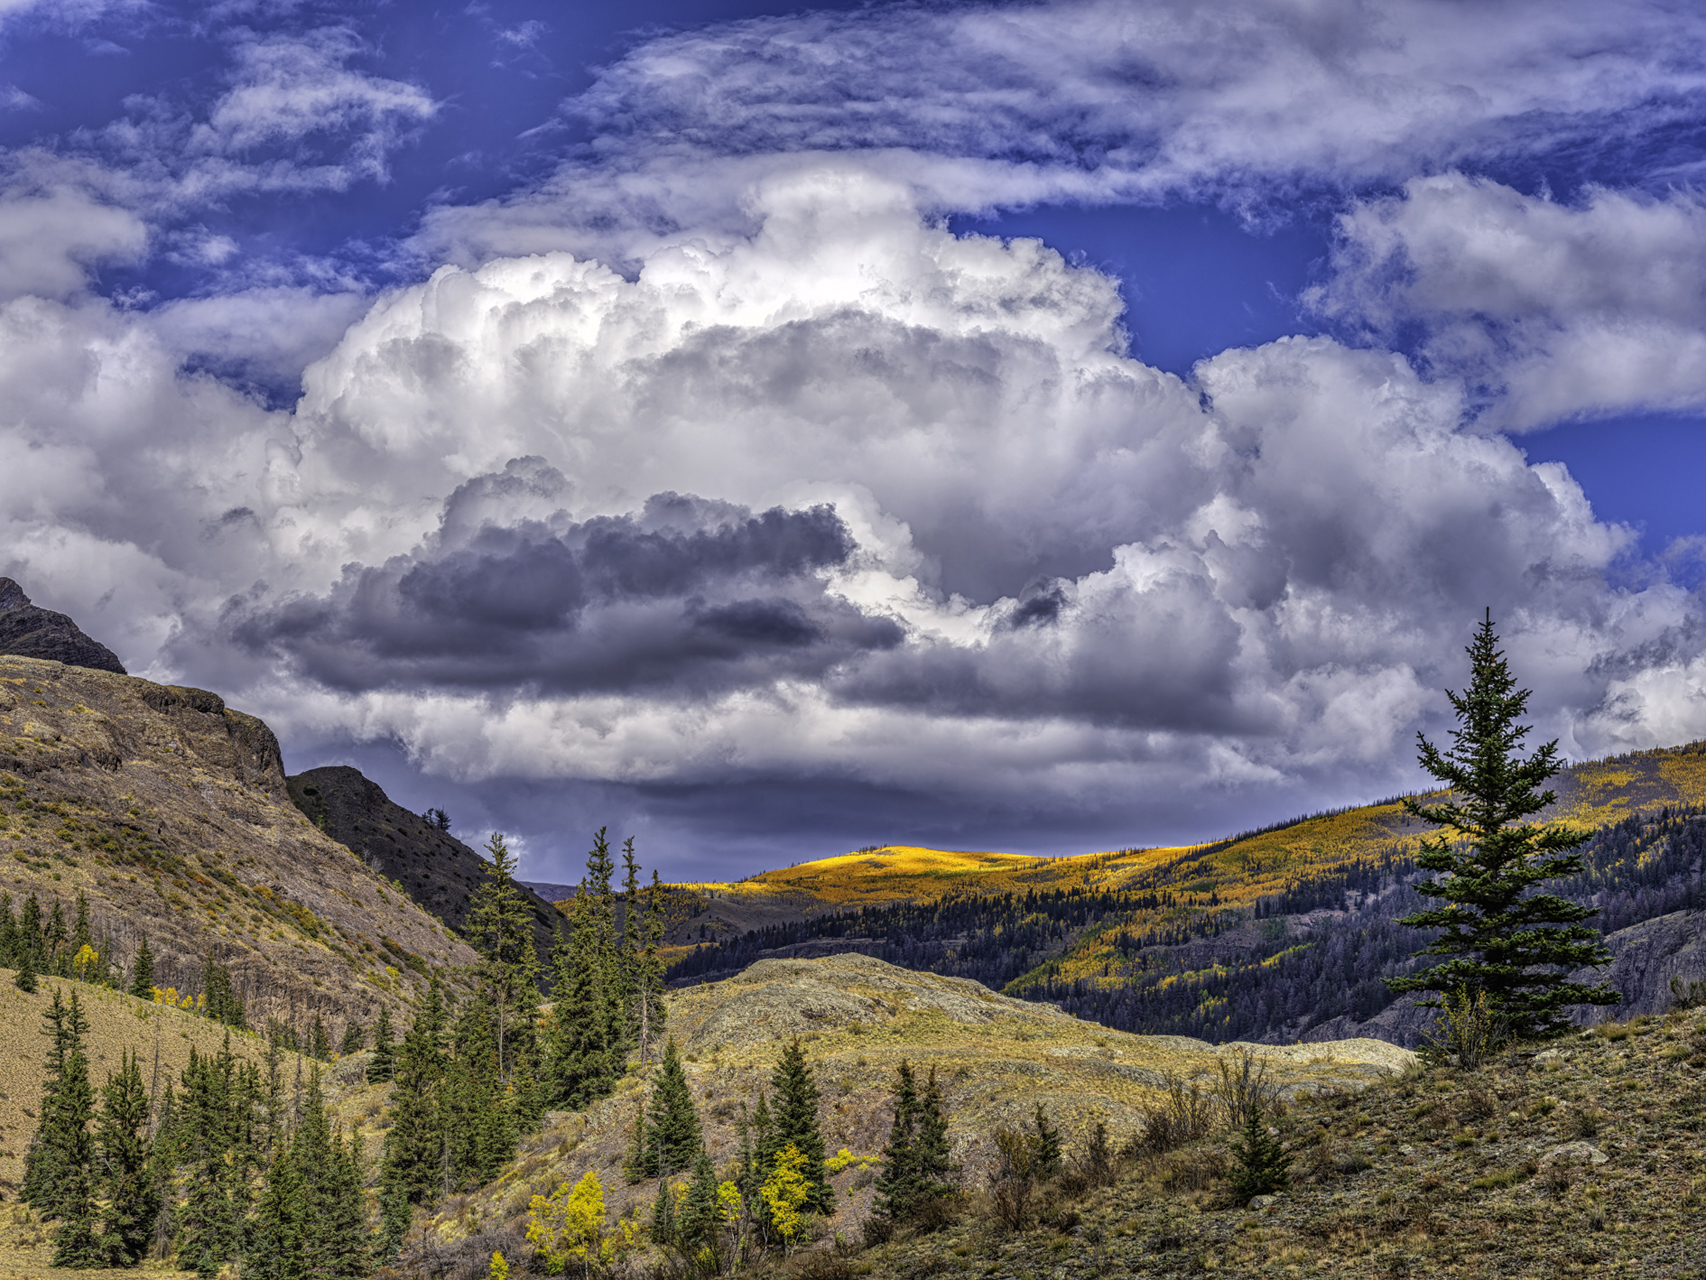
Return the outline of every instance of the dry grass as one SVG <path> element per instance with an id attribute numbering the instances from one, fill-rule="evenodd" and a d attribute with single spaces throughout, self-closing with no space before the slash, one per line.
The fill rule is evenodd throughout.
<path id="1" fill-rule="evenodd" d="M 898 1239 L 855 1260 L 857 1273 L 885 1280 L 921 1275 L 1015 1280 L 1027 1276 L 1315 1276 L 1359 1280 L 1368 1277 L 1622 1276 L 1679 1280 L 1706 1275 L 1706 1235 L 1698 1229 L 1706 1194 L 1706 1015 L 1695 1012 L 1665 1020 L 1638 1021 L 1626 1037 L 1584 1034 L 1552 1047 L 1518 1046 L 1473 1075 L 1442 1067 L 1418 1070 L 1355 1094 L 1298 1099 L 1277 1122 L 1293 1156 L 1291 1192 L 1257 1212 L 1232 1202 L 1215 1167 L 1227 1160 L 1225 1135 L 1131 1166 L 1114 1188 L 1087 1194 L 1077 1205 L 1074 1229 L 1002 1233 L 973 1212 L 937 1236 Z M 1580 1139 L 1571 1118 L 1580 1107 L 1601 1112 L 1594 1142 L 1605 1162 L 1569 1161 L 1558 1149 Z"/>

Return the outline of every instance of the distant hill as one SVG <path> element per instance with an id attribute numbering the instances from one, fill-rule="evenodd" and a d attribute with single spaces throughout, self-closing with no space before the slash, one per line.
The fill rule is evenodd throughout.
<path id="1" fill-rule="evenodd" d="M 87 895 L 93 933 L 126 969 L 144 932 L 156 959 L 156 983 L 199 991 L 203 958 L 211 953 L 229 968 L 253 1024 L 273 1015 L 302 1029 L 319 1012 L 337 1033 L 348 1016 L 368 1022 L 385 1002 L 399 1014 L 432 968 L 470 965 L 474 953 L 404 893 L 314 826 L 289 801 L 277 740 L 262 721 L 227 707 L 217 694 L 44 660 L 0 655 L 0 857 L 6 858 L 0 884 L 17 906 L 32 891 L 47 910 L 56 900 L 70 920 L 79 891 Z"/>
<path id="2" fill-rule="evenodd" d="M 472 907 L 473 895 L 485 878 L 488 860 L 442 829 L 391 801 L 380 787 L 350 766 L 325 766 L 286 778 L 290 801 L 322 831 L 352 851 L 380 875 L 395 882 L 422 908 L 460 934 Z M 543 965 L 548 964 L 560 915 L 551 903 L 524 888 L 533 918 L 535 941 Z"/>
<path id="3" fill-rule="evenodd" d="M 1365 1033 L 1414 1044 L 1423 1018 L 1393 1003 L 1381 978 L 1399 972 L 1424 939 L 1392 920 L 1416 907 L 1413 856 L 1422 829 L 1394 800 L 1302 818 L 1204 845 L 1043 858 L 896 847 L 876 848 L 763 873 L 739 883 L 678 885 L 684 923 L 672 932 L 672 981 L 686 982 L 727 975 L 762 957 L 860 952 L 916 968 L 971 977 L 1014 995 L 1050 1001 L 1123 1030 L 1279 1041 Z M 1706 749 L 1699 743 L 1573 766 L 1556 781 L 1559 801 L 1543 818 L 1598 832 L 1585 852 L 1589 871 L 1560 890 L 1601 907 L 1600 925 L 1613 935 L 1668 913 L 1705 909 Z M 1629 1000 L 1663 1005 L 1662 974 L 1636 983 L 1634 961 L 1619 961 Z M 1652 947 L 1652 928 L 1612 940 L 1614 947 Z"/>

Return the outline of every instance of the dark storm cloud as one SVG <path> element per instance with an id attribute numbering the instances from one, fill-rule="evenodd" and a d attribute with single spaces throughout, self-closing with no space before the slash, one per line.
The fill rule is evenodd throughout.
<path id="1" fill-rule="evenodd" d="M 252 652 L 275 652 L 314 678 L 343 691 L 427 685 L 597 693 L 656 688 L 707 694 L 791 676 L 816 677 L 856 653 L 895 646 L 902 636 L 893 621 L 868 616 L 825 591 L 821 572 L 842 565 L 854 551 L 853 539 L 832 506 L 759 511 L 674 493 L 654 495 L 639 513 L 572 521 L 561 511 L 504 525 L 485 519 L 470 528 L 469 507 L 487 515 L 515 492 L 516 466 L 503 475 L 473 481 L 449 501 L 438 539 L 379 567 L 351 566 L 327 597 L 234 602 L 227 614 L 231 635 Z M 532 460 L 523 478 L 532 497 L 549 496 L 555 473 Z"/>

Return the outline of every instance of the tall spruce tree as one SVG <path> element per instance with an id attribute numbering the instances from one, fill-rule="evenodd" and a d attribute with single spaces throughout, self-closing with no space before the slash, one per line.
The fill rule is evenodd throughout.
<path id="1" fill-rule="evenodd" d="M 361 1174 L 355 1141 L 345 1144 L 332 1131 L 325 1107 L 318 1068 L 311 1073 L 302 1122 L 292 1140 L 290 1158 L 295 1167 L 301 1211 L 300 1236 L 304 1275 L 319 1280 L 360 1280 L 368 1273 Z"/>
<path id="2" fill-rule="evenodd" d="M 152 1000 L 154 980 L 154 961 L 147 937 L 144 933 L 141 938 L 133 964 L 130 994 L 144 1000 Z"/>
<path id="3" fill-rule="evenodd" d="M 440 1040 L 445 1015 L 439 983 L 435 974 L 426 997 L 397 1053 L 395 1079 L 392 1093 L 395 1108 L 392 1125 L 386 1135 L 382 1178 L 387 1187 L 400 1188 L 410 1204 L 431 1204 L 437 1197 L 443 1181 L 444 1137 L 440 1099 L 447 1063 Z"/>
<path id="4" fill-rule="evenodd" d="M 373 1050 L 366 1072 L 368 1083 L 382 1083 L 390 1081 L 395 1076 L 395 1050 L 391 1040 L 392 1030 L 388 1007 L 382 1005 L 375 1025 Z"/>
<path id="5" fill-rule="evenodd" d="M 53 1266 L 69 1268 L 101 1267 L 107 1261 L 97 1233 L 94 1176 L 94 1150 L 90 1124 L 94 1117 L 94 1094 L 81 1038 L 78 1034 L 69 1044 L 52 1114 L 56 1143 L 61 1153 L 52 1197 L 60 1222 L 51 1235 L 54 1245 Z"/>
<path id="6" fill-rule="evenodd" d="M 1555 739 L 1524 759 L 1519 752 L 1530 727 L 1519 724 L 1531 692 L 1518 689 L 1500 648 L 1489 611 L 1469 648 L 1472 680 L 1462 695 L 1446 690 L 1458 720 L 1450 750 L 1442 752 L 1418 733 L 1420 764 L 1450 789 L 1450 798 L 1436 804 L 1405 798 L 1407 812 L 1444 831 L 1423 842 L 1416 863 L 1437 877 L 1416 883 L 1415 889 L 1446 904 L 1405 916 L 1399 924 L 1443 932 L 1417 954 L 1454 958 L 1387 983 L 1396 992 L 1484 992 L 1514 1034 L 1530 1037 L 1556 1036 L 1571 1026 L 1563 1011 L 1574 1004 L 1615 1004 L 1621 996 L 1608 985 L 1589 986 L 1567 980 L 1569 969 L 1609 963 L 1611 956 L 1596 930 L 1582 923 L 1597 912 L 1554 895 L 1531 892 L 1545 881 L 1579 873 L 1582 859 L 1570 852 L 1585 842 L 1587 832 L 1523 822 L 1556 801 L 1554 791 L 1537 789 L 1560 769 Z"/>
<path id="7" fill-rule="evenodd" d="M 303 1208 L 300 1178 L 297 1165 L 289 1152 L 281 1147 L 273 1156 L 257 1201 L 255 1214 L 247 1225 L 246 1242 L 240 1269 L 241 1280 L 305 1280 L 302 1244 Z"/>
<path id="8" fill-rule="evenodd" d="M 785 1047 L 772 1076 L 773 1120 L 771 1162 L 775 1152 L 790 1144 L 806 1158 L 800 1172 L 810 1186 L 810 1193 L 804 1207 L 826 1216 L 834 1212 L 835 1201 L 834 1190 L 829 1184 L 818 1114 L 820 1095 L 799 1040 L 795 1040 Z"/>
<path id="9" fill-rule="evenodd" d="M 177 1116 L 179 1160 L 186 1166 L 182 1204 L 176 1208 L 179 1265 L 212 1275 L 238 1252 L 246 1188 L 240 1185 L 244 1166 L 235 1156 L 238 1126 L 235 1104 L 239 1090 L 238 1074 L 228 1036 L 218 1055 L 201 1055 L 191 1046 L 190 1059 L 182 1074 L 183 1091 Z"/>
<path id="10" fill-rule="evenodd" d="M 703 1149 L 702 1129 L 675 1043 L 672 1038 L 667 1044 L 652 1091 L 650 1104 L 642 1121 L 642 1136 L 630 1172 L 637 1178 L 665 1176 L 688 1168 Z"/>
<path id="11" fill-rule="evenodd" d="M 486 847 L 491 860 L 476 891 L 463 933 L 480 958 L 481 997 L 492 1007 L 494 1039 L 499 1077 L 507 1083 L 513 1071 L 516 1048 L 528 1048 L 537 1007 L 538 954 L 535 945 L 530 907 L 514 879 L 517 862 L 500 833 L 493 833 Z M 513 1044 L 519 1025 L 524 1045 Z"/>
<path id="12" fill-rule="evenodd" d="M 557 1106 L 580 1110 L 612 1092 L 625 1055 L 621 965 L 615 942 L 611 880 L 614 869 L 605 828 L 595 836 L 583 879 L 570 912 L 570 927 L 553 952 L 555 1005 L 550 1033 L 548 1072 L 549 1094 Z"/>
<path id="13" fill-rule="evenodd" d="M 76 1186 L 67 1169 L 74 1163 L 87 1164 L 88 1156 L 71 1141 L 72 1129 L 59 1113 L 66 1107 L 87 1109 L 92 1103 L 92 1091 L 86 1101 L 78 1093 L 88 1090 L 86 1062 L 81 1087 L 69 1078 L 73 1054 L 82 1055 L 82 1038 L 89 1029 L 75 988 L 67 1005 L 56 986 L 43 1017 L 42 1033 L 49 1038 L 37 1129 L 27 1149 L 20 1198 L 32 1205 L 43 1219 L 51 1220 L 65 1215 L 64 1197 Z"/>
<path id="14" fill-rule="evenodd" d="M 123 1053 L 119 1073 L 111 1074 L 102 1090 L 102 1108 L 96 1126 L 97 1186 L 106 1206 L 100 1228 L 100 1248 L 105 1264 L 117 1267 L 135 1266 L 147 1252 L 161 1204 L 159 1190 L 151 1168 L 151 1146 L 147 1133 L 150 1105 L 135 1052 Z"/>

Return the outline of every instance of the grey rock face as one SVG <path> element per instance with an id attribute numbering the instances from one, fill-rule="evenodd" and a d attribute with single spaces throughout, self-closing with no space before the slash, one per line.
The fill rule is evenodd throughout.
<path id="1" fill-rule="evenodd" d="M 1615 957 L 1608 969 L 1582 969 L 1570 974 L 1570 980 L 1593 984 L 1608 983 L 1623 995 L 1622 1003 L 1610 1007 L 1581 1006 L 1575 1020 L 1587 1026 L 1609 1020 L 1621 1021 L 1640 1014 L 1659 1014 L 1670 1008 L 1672 997 L 1669 983 L 1674 976 L 1686 981 L 1706 978 L 1706 912 L 1680 911 L 1647 920 L 1608 935 L 1604 941 Z"/>
<path id="2" fill-rule="evenodd" d="M 113 652 L 87 635 L 66 615 L 34 606 L 19 584 L 9 578 L 0 578 L 0 653 L 47 660 L 124 675 L 128 674 Z"/>

